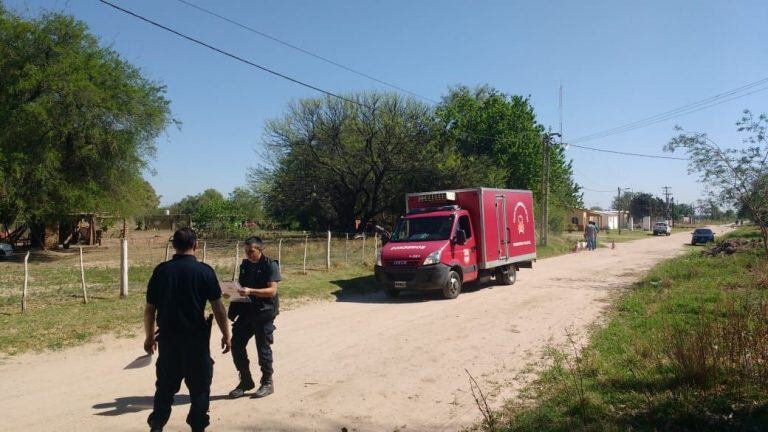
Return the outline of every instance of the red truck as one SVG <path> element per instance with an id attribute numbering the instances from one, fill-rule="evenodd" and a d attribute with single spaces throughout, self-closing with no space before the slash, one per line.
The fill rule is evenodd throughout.
<path id="1" fill-rule="evenodd" d="M 531 268 L 536 256 L 532 192 L 525 190 L 479 188 L 415 193 L 406 194 L 406 215 L 399 219 L 387 244 L 382 248 L 375 270 L 375 278 L 388 296 L 395 297 L 403 290 L 422 290 L 441 289 L 444 297 L 451 299 L 458 296 L 464 283 L 475 281 L 484 282 L 494 277 L 501 284 L 509 285 L 515 282 L 517 269 Z"/>

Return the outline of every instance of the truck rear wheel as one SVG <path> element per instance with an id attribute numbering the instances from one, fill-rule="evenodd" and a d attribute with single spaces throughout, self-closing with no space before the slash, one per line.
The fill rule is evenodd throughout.
<path id="1" fill-rule="evenodd" d="M 498 284 L 503 285 L 513 285 L 516 280 L 516 270 L 515 266 L 511 265 L 509 266 L 505 266 L 499 267 L 496 277 Z"/>
<path id="2" fill-rule="evenodd" d="M 455 299 L 460 294 L 462 282 L 460 277 L 456 271 L 450 271 L 447 283 L 443 288 L 442 291 L 443 296 L 447 299 Z"/>

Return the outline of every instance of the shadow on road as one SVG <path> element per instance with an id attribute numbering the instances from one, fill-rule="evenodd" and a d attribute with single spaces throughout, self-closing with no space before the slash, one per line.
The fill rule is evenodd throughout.
<path id="1" fill-rule="evenodd" d="M 100 416 L 117 416 L 130 413 L 134 413 L 147 410 L 151 410 L 153 406 L 153 396 L 134 396 L 130 397 L 123 397 L 117 398 L 112 402 L 97 404 L 91 407 L 96 410 L 108 410 L 93 414 Z M 186 405 L 190 403 L 190 397 L 186 394 L 177 394 L 174 398 L 173 406 Z M 210 401 L 229 399 L 227 395 L 210 396 Z"/>
<path id="2" fill-rule="evenodd" d="M 445 300 L 439 290 L 421 291 L 406 291 L 400 292 L 399 296 L 394 298 L 387 297 L 382 290 L 379 289 L 373 275 L 367 275 L 350 279 L 330 281 L 340 288 L 332 293 L 336 298 L 337 302 L 396 304 L 399 303 L 415 303 L 427 301 Z M 485 288 L 492 288 L 495 286 L 491 283 L 482 284 L 470 283 L 462 287 L 462 295 L 471 294 Z"/>

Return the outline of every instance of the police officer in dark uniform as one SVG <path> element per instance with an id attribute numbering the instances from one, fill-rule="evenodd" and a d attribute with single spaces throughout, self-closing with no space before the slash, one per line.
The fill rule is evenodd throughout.
<path id="1" fill-rule="evenodd" d="M 255 337 L 259 364 L 262 374 L 259 388 L 251 397 L 258 398 L 268 396 L 274 392 L 271 344 L 274 342 L 273 333 L 275 329 L 274 320 L 279 312 L 279 303 L 277 291 L 278 283 L 281 279 L 278 263 L 263 255 L 264 243 L 258 236 L 246 239 L 244 247 L 247 258 L 241 262 L 239 276 L 239 294 L 249 300 L 245 302 L 237 301 L 230 302 L 229 317 L 233 320 L 232 357 L 240 378 L 239 385 L 229 393 L 231 398 L 238 398 L 255 387 L 250 370 L 246 347 L 251 337 Z"/>
<path id="2" fill-rule="evenodd" d="M 174 396 L 179 390 L 183 379 L 189 390 L 191 403 L 187 421 L 194 432 L 202 432 L 209 424 L 208 410 L 213 369 L 213 361 L 210 356 L 210 341 L 211 319 L 206 320 L 204 314 L 206 301 L 210 302 L 215 317 L 222 334 L 221 346 L 226 354 L 230 348 L 230 332 L 225 308 L 221 300 L 221 291 L 215 272 L 210 266 L 198 262 L 194 255 L 197 245 L 196 233 L 191 228 L 182 228 L 174 233 L 172 240 L 176 253 L 171 260 L 156 267 L 148 284 L 144 321 L 146 336 L 143 349 L 151 355 L 157 348 L 159 353 L 156 365 L 156 391 L 154 397 L 153 411 L 147 419 L 152 432 L 160 432 L 169 419 Z M 155 328 L 155 319 L 159 328 L 156 335 Z"/>

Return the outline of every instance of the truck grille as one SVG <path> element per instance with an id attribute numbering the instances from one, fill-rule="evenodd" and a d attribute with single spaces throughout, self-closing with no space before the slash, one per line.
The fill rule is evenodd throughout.
<path id="1" fill-rule="evenodd" d="M 410 267 L 416 267 L 421 264 L 421 260 L 385 260 L 383 263 L 385 267 L 399 268 Z"/>

